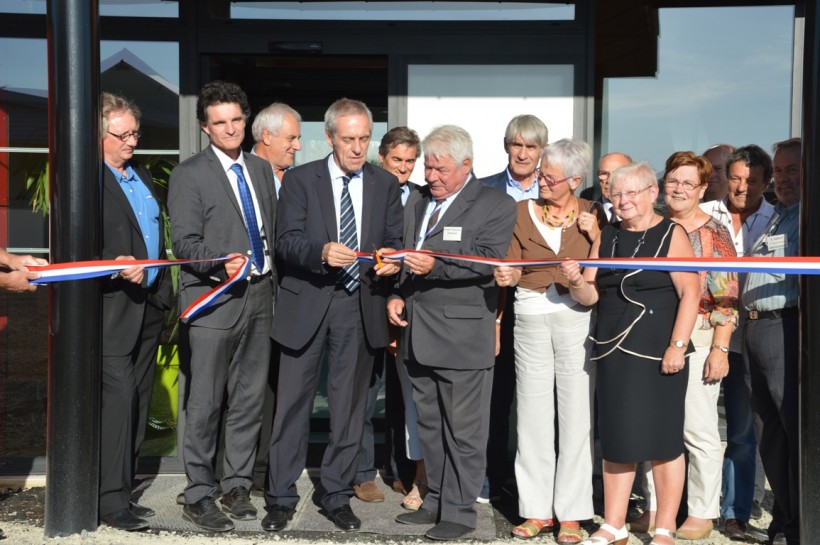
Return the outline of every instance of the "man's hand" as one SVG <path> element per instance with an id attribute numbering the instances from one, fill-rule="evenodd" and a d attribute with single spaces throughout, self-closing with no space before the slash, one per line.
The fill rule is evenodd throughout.
<path id="1" fill-rule="evenodd" d="M 137 284 L 141 284 L 144 277 L 144 267 L 140 266 L 134 266 L 123 270 L 118 273 L 118 276 L 127 281 Z M 134 256 L 117 256 L 114 260 L 134 260 Z"/>
<path id="2" fill-rule="evenodd" d="M 356 259 L 356 255 L 355 251 L 338 242 L 329 242 L 324 245 L 322 252 L 322 261 L 333 267 L 343 267 L 354 263 Z"/>
<path id="3" fill-rule="evenodd" d="M 405 303 L 402 299 L 396 298 L 388 300 L 387 307 L 388 320 L 391 325 L 402 327 L 406 327 L 409 323 L 401 317 L 405 309 Z"/>
<path id="4" fill-rule="evenodd" d="M 29 272 L 28 266 L 32 265 L 41 266 L 48 265 L 48 261 L 44 259 L 34 257 L 30 255 L 17 255 L 5 253 L 5 258 L 4 260 L 8 268 L 15 271 Z M 40 275 L 33 277 L 37 279 Z"/>
<path id="5" fill-rule="evenodd" d="M 16 270 L 8 273 L 0 272 L 0 288 L 11 292 L 20 293 L 32 291 L 36 291 L 37 285 L 29 283 L 29 280 L 33 280 L 41 276 L 37 273 L 27 272 Z"/>
<path id="6" fill-rule="evenodd" d="M 384 257 L 384 253 L 394 251 L 392 248 L 381 248 L 376 252 L 380 257 L 381 265 L 375 265 L 376 275 L 379 276 L 391 276 L 396 274 L 400 271 L 401 265 L 400 261 L 391 259 Z"/>
<path id="7" fill-rule="evenodd" d="M 404 260 L 405 265 L 414 275 L 426 275 L 432 270 L 435 263 L 435 257 L 422 253 L 408 253 Z"/>
<path id="8" fill-rule="evenodd" d="M 226 273 L 229 278 L 242 266 L 243 262 L 241 258 L 245 256 L 240 253 L 230 253 L 226 256 L 233 259 L 226 260 L 224 265 Z"/>

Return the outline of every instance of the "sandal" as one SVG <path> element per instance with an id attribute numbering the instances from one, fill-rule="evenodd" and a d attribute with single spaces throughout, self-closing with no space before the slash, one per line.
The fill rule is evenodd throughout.
<path id="1" fill-rule="evenodd" d="M 517 538 L 524 539 L 530 539 L 535 537 L 541 533 L 552 529 L 554 525 L 554 519 L 528 519 L 524 522 L 512 529 L 512 535 Z"/>
<path id="2" fill-rule="evenodd" d="M 579 522 L 575 521 L 562 521 L 560 524 L 560 529 L 557 538 L 557 543 L 580 543 L 583 537 Z"/>
<path id="3" fill-rule="evenodd" d="M 409 493 L 403 498 L 401 504 L 403 508 L 412 511 L 418 511 L 421 507 L 423 503 L 423 497 L 426 496 L 428 490 L 426 483 L 414 483 L 413 487 Z"/>
<path id="4" fill-rule="evenodd" d="M 664 536 L 670 538 L 674 544 L 676 537 L 676 533 L 672 531 L 666 529 L 660 528 L 655 528 L 654 536 Z M 653 541 L 649 545 L 666 545 L 656 542 L 653 536 Z"/>
<path id="5" fill-rule="evenodd" d="M 590 536 L 580 544 L 582 545 L 626 545 L 629 540 L 629 532 L 624 525 L 620 530 L 606 523 L 600 525 L 598 531 L 606 532 L 612 536 L 611 540 L 603 536 Z"/>

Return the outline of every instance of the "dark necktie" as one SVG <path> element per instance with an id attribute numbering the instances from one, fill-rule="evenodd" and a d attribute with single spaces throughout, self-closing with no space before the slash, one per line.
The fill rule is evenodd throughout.
<path id="1" fill-rule="evenodd" d="M 252 261 L 260 275 L 264 269 L 264 247 L 260 236 L 259 227 L 257 223 L 256 212 L 251 194 L 242 169 L 241 165 L 235 163 L 230 168 L 236 175 L 239 194 L 251 245 L 252 255 Z"/>
<path id="2" fill-rule="evenodd" d="M 339 242 L 354 251 L 358 251 L 358 244 L 356 222 L 355 214 L 352 201 L 349 190 L 349 184 L 353 175 L 342 176 L 343 186 L 340 204 Z M 343 284 L 348 293 L 353 293 L 359 286 L 359 266 L 357 261 L 350 265 L 343 267 L 339 272 L 339 279 Z"/>
<path id="3" fill-rule="evenodd" d="M 440 213 L 444 203 L 446 199 L 438 199 L 434 201 L 436 202 L 435 206 L 429 218 L 426 232 L 424 237 L 426 241 L 428 237 L 438 224 Z"/>

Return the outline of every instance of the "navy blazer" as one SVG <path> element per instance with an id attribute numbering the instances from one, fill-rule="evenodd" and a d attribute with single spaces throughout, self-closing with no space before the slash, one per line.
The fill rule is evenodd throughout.
<path id="1" fill-rule="evenodd" d="M 327 157 L 294 168 L 285 173 L 279 196 L 277 223 L 276 251 L 282 265 L 280 285 L 273 325 L 273 338 L 283 346 L 296 350 L 306 346 L 317 330 L 326 313 L 337 282 L 339 269 L 322 264 L 322 249 L 327 242 L 338 242 L 336 211 Z M 381 248 L 401 248 L 403 216 L 398 180 L 391 173 L 366 163 L 363 168 L 363 189 L 362 218 L 357 218 L 361 225 L 360 250 L 367 252 Z M 394 281 L 376 276 L 372 263 L 360 263 L 360 283 L 359 294 L 366 337 L 370 346 L 374 348 L 386 346 L 388 339 L 386 300 Z"/>

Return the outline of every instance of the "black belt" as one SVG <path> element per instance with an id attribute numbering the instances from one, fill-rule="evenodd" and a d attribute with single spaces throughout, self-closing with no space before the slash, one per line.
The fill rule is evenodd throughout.
<path id="1" fill-rule="evenodd" d="M 253 285 L 254 284 L 267 280 L 271 278 L 271 272 L 269 272 L 263 275 L 251 275 L 250 277 L 249 284 Z"/>
<path id="2" fill-rule="evenodd" d="M 745 317 L 749 320 L 774 319 L 798 314 L 798 307 L 787 307 L 787 308 L 775 310 L 765 311 L 751 310 L 747 311 Z"/>

